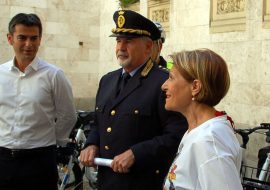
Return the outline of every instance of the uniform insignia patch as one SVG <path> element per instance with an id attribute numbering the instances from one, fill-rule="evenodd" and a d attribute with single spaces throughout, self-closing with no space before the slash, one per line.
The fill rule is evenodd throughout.
<path id="1" fill-rule="evenodd" d="M 119 11 L 118 13 L 119 15 L 117 21 L 118 27 L 121 28 L 124 26 L 125 22 L 125 17 L 123 16 L 124 12 L 125 11 Z"/>

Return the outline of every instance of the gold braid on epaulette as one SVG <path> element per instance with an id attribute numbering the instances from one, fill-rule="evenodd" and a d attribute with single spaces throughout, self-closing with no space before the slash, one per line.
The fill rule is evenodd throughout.
<path id="1" fill-rule="evenodd" d="M 146 65 L 143 70 L 142 69 L 141 76 L 143 76 L 144 77 L 148 75 L 148 74 L 152 68 L 154 64 L 151 59 L 149 59 L 146 64 Z"/>
<path id="2" fill-rule="evenodd" d="M 121 33 L 119 32 L 125 33 L 129 33 L 133 34 L 144 35 L 151 36 L 151 33 L 147 32 L 149 31 L 141 30 L 130 29 L 122 28 L 118 28 L 116 29 L 112 29 L 112 32 L 115 33 Z"/>

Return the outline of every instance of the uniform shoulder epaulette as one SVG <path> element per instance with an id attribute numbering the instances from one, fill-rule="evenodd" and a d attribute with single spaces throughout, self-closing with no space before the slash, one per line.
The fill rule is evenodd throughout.
<path id="1" fill-rule="evenodd" d="M 141 73 L 141 76 L 145 77 L 146 76 L 147 76 L 150 71 L 154 65 L 154 64 L 151 59 L 149 59 Z"/>
<path id="2" fill-rule="evenodd" d="M 169 73 L 169 69 L 160 65 L 158 65 L 158 68 L 163 71 L 167 73 Z"/>

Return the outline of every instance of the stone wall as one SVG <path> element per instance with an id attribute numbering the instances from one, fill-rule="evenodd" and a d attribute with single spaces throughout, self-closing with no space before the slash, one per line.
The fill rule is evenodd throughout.
<path id="1" fill-rule="evenodd" d="M 89 1 L 81 0 L 75 0 L 77 1 L 67 0 L 63 1 L 59 0 L 0 0 L 0 19 L 1 25 L 0 32 L 1 38 L 0 42 L 1 46 L 0 59 L 0 64 L 12 58 L 13 54 L 12 47 L 8 45 L 6 37 L 9 20 L 16 14 L 20 12 L 30 13 L 34 13 L 38 14 L 42 21 L 44 29 L 41 47 L 40 46 L 39 56 L 49 62 L 58 66 L 63 69 L 68 77 L 71 81 L 75 98 L 75 102 L 77 109 L 93 109 L 95 96 L 98 83 L 99 69 L 98 65 L 100 52 L 99 53 L 100 35 L 100 0 L 94 0 Z"/>
<path id="2" fill-rule="evenodd" d="M 253 127 L 262 122 L 269 122 L 270 114 L 270 42 L 269 15 L 270 11 L 269 0 L 260 1 L 250 0 L 233 0 L 241 5 L 240 24 L 245 27 L 236 27 L 232 30 L 213 30 L 211 21 L 219 21 L 212 17 L 213 4 L 222 1 L 216 0 L 141 0 L 138 4 L 134 6 L 137 11 L 146 16 L 152 15 L 149 11 L 154 10 L 148 7 L 156 4 L 165 5 L 169 12 L 169 21 L 166 26 L 168 31 L 162 54 L 166 57 L 171 53 L 185 49 L 189 50 L 197 48 L 210 48 L 224 57 L 228 64 L 231 77 L 231 87 L 227 96 L 216 108 L 220 110 L 226 110 L 233 118 L 237 127 Z M 99 79 L 104 74 L 119 67 L 115 58 L 115 38 L 108 37 L 111 33 L 111 29 L 115 27 L 112 16 L 119 6 L 117 1 L 81 0 L 72 1 L 68 0 L 0 0 L 0 9 L 1 35 L 0 42 L 1 46 L 0 57 L 1 64 L 12 56 L 12 51 L 6 42 L 7 24 L 11 17 L 17 12 L 35 12 L 40 15 L 44 26 L 44 34 L 40 51 L 40 56 L 62 68 L 71 80 L 78 109 L 92 109 Z M 248 156 L 251 161 L 255 161 L 258 147 L 264 144 L 264 137 L 253 135 L 248 150 Z M 154 7 L 155 11 L 163 7 Z M 234 15 L 226 15 L 229 18 Z M 80 41 L 84 45 L 79 45 Z"/>

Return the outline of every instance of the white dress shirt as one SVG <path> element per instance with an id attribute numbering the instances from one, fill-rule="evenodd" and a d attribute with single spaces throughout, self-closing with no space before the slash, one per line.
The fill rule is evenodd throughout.
<path id="1" fill-rule="evenodd" d="M 41 147 L 57 144 L 62 144 L 67 141 L 69 135 L 76 121 L 76 114 L 73 99 L 72 89 L 70 83 L 66 78 L 62 70 L 61 70 L 55 66 L 45 62 L 36 57 L 26 68 L 24 73 L 17 68 L 14 63 L 14 59 L 1 65 L 0 66 L 0 147 L 4 147 L 14 149 L 25 149 Z"/>
<path id="2" fill-rule="evenodd" d="M 223 115 L 209 120 L 188 132 L 186 132 L 179 146 L 178 153 L 169 171 L 163 190 L 168 190 L 172 189 L 179 190 L 241 190 L 242 188 L 240 177 L 241 157 L 242 159 L 241 148 L 230 123 L 227 119 L 227 115 Z"/>

